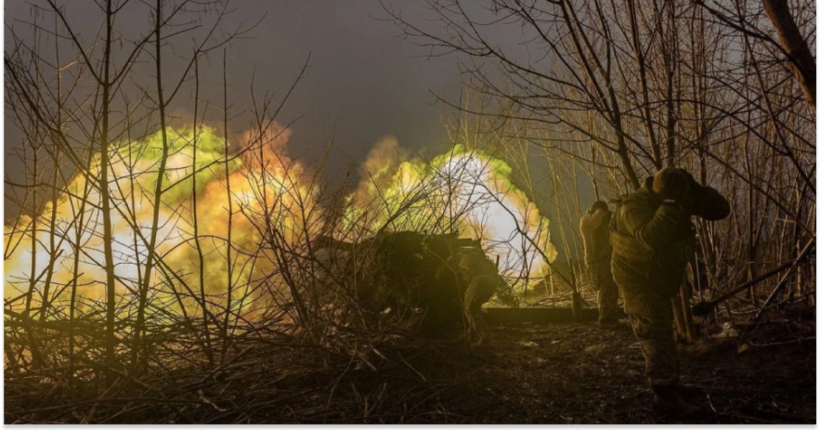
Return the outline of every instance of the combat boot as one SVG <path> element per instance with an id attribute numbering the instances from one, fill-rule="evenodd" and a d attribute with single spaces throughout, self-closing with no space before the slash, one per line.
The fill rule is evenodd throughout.
<path id="1" fill-rule="evenodd" d="M 654 394 L 653 408 L 655 412 L 660 414 L 681 417 L 687 416 L 699 412 L 700 408 L 685 401 L 677 389 L 678 387 L 674 385 L 656 385 L 652 387 Z"/>

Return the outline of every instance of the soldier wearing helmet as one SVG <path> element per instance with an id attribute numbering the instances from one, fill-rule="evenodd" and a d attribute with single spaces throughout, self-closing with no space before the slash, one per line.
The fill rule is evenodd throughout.
<path id="1" fill-rule="evenodd" d="M 655 395 L 654 407 L 660 412 L 683 415 L 698 411 L 697 407 L 687 402 L 685 398 L 698 392 L 696 388 L 680 385 L 678 356 L 673 333 L 673 311 L 671 301 L 684 279 L 686 266 L 693 252 L 695 242 L 694 227 L 691 221 L 693 215 L 709 220 L 719 220 L 728 217 L 730 210 L 729 203 L 716 189 L 698 184 L 687 171 L 677 168 L 665 168 L 646 180 L 640 189 L 619 199 L 610 228 L 610 240 L 613 247 L 612 266 L 613 277 L 623 296 L 625 312 L 629 315 L 631 325 L 640 344 L 646 362 L 646 374 Z"/>

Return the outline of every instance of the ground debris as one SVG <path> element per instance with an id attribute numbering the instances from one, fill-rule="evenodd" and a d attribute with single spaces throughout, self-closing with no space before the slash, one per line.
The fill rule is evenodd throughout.
<path id="1" fill-rule="evenodd" d="M 470 348 L 454 331 L 430 340 L 393 337 L 378 346 L 379 354 L 368 355 L 371 366 L 359 366 L 350 356 L 326 354 L 321 350 L 277 348 L 269 346 L 251 347 L 221 372 L 178 372 L 145 377 L 144 381 L 162 390 L 164 396 L 112 391 L 105 400 L 76 394 L 66 398 L 45 385 L 35 389 L 26 381 L 6 381 L 6 422 L 211 423 L 657 423 L 675 422 L 656 416 L 650 409 L 652 396 L 645 383 L 640 349 L 629 348 L 635 337 L 626 325 L 613 330 L 600 330 L 594 322 L 544 324 L 509 324 L 493 328 L 493 340 Z M 707 395 L 695 401 L 705 412 L 687 423 L 815 423 L 815 349 L 812 343 L 790 343 L 777 348 L 759 348 L 753 353 L 738 354 L 734 340 L 706 338 L 703 343 L 681 347 L 683 380 L 701 386 Z M 48 405 L 42 404 L 42 397 L 20 396 L 20 389 L 32 393 L 52 393 Z"/>

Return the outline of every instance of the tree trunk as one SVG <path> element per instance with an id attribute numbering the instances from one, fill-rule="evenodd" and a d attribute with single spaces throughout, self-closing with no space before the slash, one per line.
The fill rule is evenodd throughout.
<path id="1" fill-rule="evenodd" d="M 115 283 L 115 263 L 113 253 L 113 233 L 111 212 L 111 199 L 109 195 L 109 122 L 111 98 L 111 84 L 109 75 L 112 58 L 111 49 L 113 34 L 113 6 L 109 0 L 106 7 L 106 31 L 104 59 L 104 71 L 102 85 L 102 126 L 100 142 L 100 175 L 99 183 L 101 206 L 101 214 L 103 221 L 103 240 L 106 280 L 106 358 L 110 364 L 115 360 L 115 351 L 117 342 L 115 334 L 116 284 Z"/>
<path id="2" fill-rule="evenodd" d="M 762 0 L 765 10 L 778 34 L 782 46 L 788 54 L 792 70 L 797 79 L 806 98 L 813 110 L 816 110 L 816 65 L 808 44 L 800 32 L 790 12 L 787 0 Z"/>

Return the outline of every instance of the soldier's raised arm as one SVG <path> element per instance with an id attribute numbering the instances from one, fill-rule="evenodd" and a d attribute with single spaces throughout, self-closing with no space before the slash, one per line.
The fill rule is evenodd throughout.
<path id="1" fill-rule="evenodd" d="M 598 210 L 593 213 L 587 213 L 582 216 L 580 226 L 580 230 L 588 232 L 594 230 L 601 226 L 603 224 L 605 216 L 605 212 L 601 210 Z"/>
<path id="2" fill-rule="evenodd" d="M 662 204 L 653 212 L 652 208 L 639 205 L 624 205 L 620 210 L 623 224 L 627 231 L 642 245 L 650 250 L 655 251 L 659 250 L 676 239 L 676 235 L 680 230 L 680 226 L 687 221 L 685 214 L 679 205 L 671 204 Z"/>
<path id="3" fill-rule="evenodd" d="M 702 185 L 696 180 L 690 172 L 683 170 L 689 182 L 690 187 L 691 205 L 691 214 L 707 220 L 714 221 L 725 219 L 731 214 L 731 206 L 725 197 L 717 190 L 711 187 Z"/>
<path id="4" fill-rule="evenodd" d="M 697 184 L 693 188 L 693 193 L 694 201 L 692 214 L 710 221 L 715 221 L 727 218 L 731 212 L 731 207 L 728 201 L 720 192 L 713 188 Z"/>

